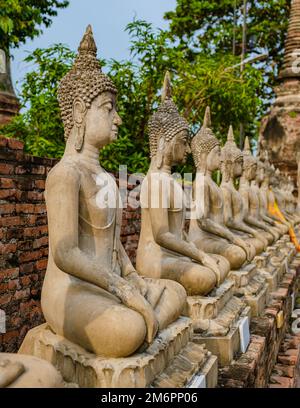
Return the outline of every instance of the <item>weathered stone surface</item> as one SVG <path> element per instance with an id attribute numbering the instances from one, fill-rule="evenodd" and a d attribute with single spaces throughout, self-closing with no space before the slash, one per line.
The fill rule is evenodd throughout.
<path id="1" fill-rule="evenodd" d="M 283 68 L 279 75 L 280 84 L 275 90 L 277 97 L 268 115 L 262 120 L 260 132 L 259 143 L 260 150 L 268 150 L 270 161 L 283 172 L 289 173 L 296 182 L 297 178 L 297 173 L 296 154 L 299 149 L 300 131 L 300 73 L 292 67 L 295 62 L 298 67 L 297 61 L 298 55 L 297 51 L 300 47 L 300 0 L 294 0 L 291 5 L 290 20 L 286 42 Z"/>

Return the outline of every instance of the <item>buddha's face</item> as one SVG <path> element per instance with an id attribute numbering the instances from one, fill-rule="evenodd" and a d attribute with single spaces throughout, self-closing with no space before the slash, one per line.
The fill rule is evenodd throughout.
<path id="1" fill-rule="evenodd" d="M 239 157 L 234 163 L 234 177 L 240 177 L 242 175 L 243 169 L 243 157 Z"/>
<path id="2" fill-rule="evenodd" d="M 80 105 L 78 106 L 74 105 L 74 110 L 75 122 L 81 119 L 85 124 L 85 142 L 99 149 L 112 142 L 117 139 L 118 129 L 122 122 L 116 110 L 116 96 L 109 92 L 103 92 L 92 101 L 91 106 L 85 113 L 82 118 L 80 118 Z"/>
<path id="3" fill-rule="evenodd" d="M 186 161 L 188 153 L 190 153 L 190 148 L 188 142 L 188 132 L 187 130 L 183 130 L 177 134 L 173 139 L 171 143 L 172 165 L 175 165 L 184 164 Z"/>
<path id="4" fill-rule="evenodd" d="M 257 163 L 254 163 L 245 168 L 244 175 L 248 181 L 254 180 L 256 177 L 257 167 Z"/>
<path id="5" fill-rule="evenodd" d="M 256 177 L 258 182 L 260 182 L 264 181 L 265 175 L 264 168 L 263 164 L 259 162 L 259 164 L 257 166 L 257 173 Z"/>
<path id="6" fill-rule="evenodd" d="M 207 169 L 210 171 L 214 171 L 220 169 L 221 163 L 221 149 L 220 145 L 218 145 L 214 147 L 207 156 Z"/>

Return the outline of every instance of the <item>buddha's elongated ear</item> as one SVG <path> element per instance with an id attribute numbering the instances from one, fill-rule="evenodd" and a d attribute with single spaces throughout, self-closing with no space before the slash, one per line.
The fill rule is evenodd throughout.
<path id="1" fill-rule="evenodd" d="M 85 133 L 85 123 L 84 119 L 87 111 L 86 106 L 84 102 L 81 98 L 76 98 L 73 103 L 73 118 L 75 126 L 75 146 L 74 146 L 77 151 L 81 150 L 83 145 Z"/>
<path id="2" fill-rule="evenodd" d="M 158 140 L 157 157 L 157 168 L 160 169 L 163 163 L 163 158 L 165 145 L 165 141 L 163 137 L 160 137 L 159 142 Z"/>
<path id="3" fill-rule="evenodd" d="M 86 107 L 84 101 L 80 98 L 76 98 L 73 103 L 73 118 L 74 122 L 77 127 L 82 125 L 86 112 Z"/>

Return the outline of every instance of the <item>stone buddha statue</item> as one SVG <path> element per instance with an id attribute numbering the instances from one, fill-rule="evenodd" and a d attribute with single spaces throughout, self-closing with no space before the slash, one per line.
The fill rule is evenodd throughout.
<path id="1" fill-rule="evenodd" d="M 188 137 L 188 123 L 180 115 L 172 99 L 170 79 L 167 71 L 164 82 L 161 104 L 149 121 L 149 131 L 151 162 L 149 170 L 142 184 L 141 191 L 142 217 L 140 238 L 138 246 L 136 266 L 139 273 L 144 276 L 160 279 L 165 278 L 174 280 L 183 285 L 189 295 L 206 295 L 219 283 L 223 281 L 229 270 L 229 266 L 226 259 L 206 254 L 192 243 L 188 241 L 184 231 L 186 205 L 182 187 L 171 175 L 172 166 L 184 163 L 189 150 Z"/>
<path id="2" fill-rule="evenodd" d="M 259 157 L 257 163 L 256 185 L 258 188 L 257 192 L 259 198 L 260 210 L 261 218 L 266 222 L 273 227 L 273 231 L 277 231 L 279 237 L 287 232 L 287 227 L 280 223 L 269 214 L 268 207 L 268 202 L 269 180 L 269 169 L 270 164 L 266 156 L 263 162 Z"/>
<path id="3" fill-rule="evenodd" d="M 295 198 L 293 194 L 294 189 L 294 183 L 291 178 L 291 177 L 286 174 L 281 173 L 279 169 L 276 169 L 276 172 L 278 180 L 278 186 L 275 190 L 275 194 L 278 200 L 278 203 L 280 207 L 287 220 L 294 224 L 299 223 L 299 216 L 296 211 L 296 202 Z"/>
<path id="4" fill-rule="evenodd" d="M 269 244 L 271 244 L 277 239 L 277 235 L 268 224 L 261 219 L 259 197 L 257 193 L 257 188 L 252 186 L 252 181 L 256 179 L 257 165 L 257 160 L 252 154 L 248 137 L 246 137 L 245 141 L 245 145 L 243 155 L 244 155 L 243 172 L 240 182 L 239 191 L 243 198 L 244 207 L 245 213 L 245 221 L 259 232 L 260 236 Z"/>
<path id="5" fill-rule="evenodd" d="M 220 255 L 224 257 L 229 261 L 231 269 L 238 269 L 243 265 L 246 260 L 251 260 L 254 255 L 253 253 L 254 249 L 238 235 L 233 233 L 225 224 L 224 215 L 224 199 L 222 190 L 215 182 L 212 177 L 213 172 L 221 167 L 221 150 L 219 141 L 214 135 L 211 129 L 210 108 L 206 109 L 203 125 L 200 130 L 192 140 L 192 151 L 195 164 L 197 171 L 193 187 L 194 198 L 199 208 L 197 216 L 191 218 L 189 233 L 189 239 L 200 249 L 206 252 Z M 202 206 L 198 205 L 200 200 L 203 201 Z"/>
<path id="6" fill-rule="evenodd" d="M 253 228 L 244 221 L 245 213 L 244 215 L 243 199 L 240 193 L 235 187 L 237 179 L 241 177 L 243 169 L 243 155 L 240 149 L 236 145 L 234 138 L 233 129 L 230 125 L 227 141 L 225 145 L 222 149 L 222 162 L 221 167 L 222 179 L 221 188 L 223 192 L 224 200 L 224 221 L 226 226 L 235 234 L 239 236 L 248 243 L 251 249 L 253 248 L 251 255 L 251 260 L 265 249 L 266 245 L 266 241 L 261 239 L 258 231 Z"/>
<path id="7" fill-rule="evenodd" d="M 9 353 L 0 353 L 0 388 L 63 388 L 63 381 L 60 375 L 51 364 L 41 359 L 31 356 Z"/>
<path id="8" fill-rule="evenodd" d="M 289 213 L 287 209 L 288 203 L 289 194 L 288 189 L 289 189 L 288 184 L 288 178 L 281 173 L 278 167 L 273 173 L 273 176 L 271 180 L 272 184 L 272 189 L 273 191 L 280 211 L 286 220 L 293 226 L 295 223 L 295 219 L 294 215 Z"/>
<path id="9" fill-rule="evenodd" d="M 50 172 L 47 178 L 45 193 L 48 217 L 49 235 L 49 256 L 47 269 L 42 291 L 42 309 L 47 323 L 54 333 L 98 356 L 113 357 L 126 357 L 152 342 L 158 330 L 163 329 L 179 317 L 186 301 L 186 293 L 182 286 L 173 281 L 144 279 L 137 274 L 120 241 L 120 229 L 122 212 L 120 196 L 115 181 L 99 164 L 99 151 L 117 138 L 118 128 L 121 124 L 121 120 L 116 111 L 116 88 L 111 79 L 101 72 L 96 55 L 97 51 L 91 27 L 89 25 L 78 49 L 78 55 L 72 68 L 61 81 L 58 94 L 60 107 L 65 130 L 66 146 L 62 159 Z M 151 268 L 155 259 L 151 259 Z"/>
<path id="10" fill-rule="evenodd" d="M 261 176 L 262 182 L 261 180 L 260 185 L 260 196 L 259 194 L 260 201 L 260 205 L 261 209 L 263 208 L 266 215 L 275 222 L 275 226 L 280 230 L 281 234 L 287 233 L 289 228 L 289 224 L 276 215 L 273 211 L 271 213 L 270 208 L 274 208 L 275 197 L 271 187 L 270 186 L 271 178 L 273 173 L 273 169 L 269 161 L 267 152 L 262 152 L 260 155 L 260 161 L 259 159 Z M 263 178 L 262 176 L 263 171 Z"/>

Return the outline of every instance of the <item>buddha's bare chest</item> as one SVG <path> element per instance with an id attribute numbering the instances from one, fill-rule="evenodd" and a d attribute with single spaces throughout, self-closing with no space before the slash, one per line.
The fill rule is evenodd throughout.
<path id="1" fill-rule="evenodd" d="M 223 193 L 221 189 L 213 180 L 209 180 L 210 206 L 213 211 L 219 213 L 217 212 L 222 212 L 223 214 L 223 208 L 224 204 Z"/>
<path id="2" fill-rule="evenodd" d="M 117 202 L 118 192 L 116 184 L 110 176 L 105 173 L 91 174 L 87 174 L 83 173 L 81 176 L 79 195 L 79 221 L 81 228 L 85 231 L 93 230 L 93 234 L 101 234 L 101 231 L 106 231 L 113 228 L 118 210 L 119 211 Z"/>

